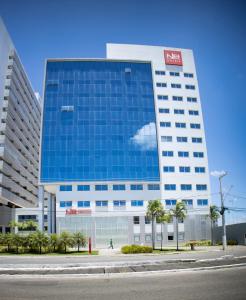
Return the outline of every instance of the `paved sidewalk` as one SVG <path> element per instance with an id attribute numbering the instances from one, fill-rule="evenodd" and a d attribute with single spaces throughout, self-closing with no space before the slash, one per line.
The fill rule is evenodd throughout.
<path id="1" fill-rule="evenodd" d="M 246 247 L 228 247 L 227 251 L 223 251 L 217 248 L 203 249 L 199 251 L 181 252 L 178 254 L 157 255 L 153 254 L 125 255 L 119 254 L 117 249 L 107 249 L 103 251 L 101 256 L 80 256 L 76 257 L 70 256 L 30 256 L 26 257 L 22 256 L 0 256 L 0 274 L 97 274 L 134 272 L 138 272 L 176 269 L 191 268 L 199 268 L 234 264 L 246 264 Z"/>

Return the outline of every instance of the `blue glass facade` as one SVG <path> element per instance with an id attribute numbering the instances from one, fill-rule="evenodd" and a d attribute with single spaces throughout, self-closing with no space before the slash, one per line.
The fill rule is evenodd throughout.
<path id="1" fill-rule="evenodd" d="M 102 181 L 120 180 L 142 181 L 160 181 L 156 132 L 156 125 L 151 64 L 142 62 L 67 60 L 47 61 L 44 102 L 41 159 L 41 182 Z"/>

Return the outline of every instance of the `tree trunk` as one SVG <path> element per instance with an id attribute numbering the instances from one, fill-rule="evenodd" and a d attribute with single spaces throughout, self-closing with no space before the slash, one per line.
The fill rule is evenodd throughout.
<path id="1" fill-rule="evenodd" d="M 39 253 L 40 255 L 42 251 L 42 247 L 40 245 L 39 249 Z"/>
<path id="2" fill-rule="evenodd" d="M 155 228 L 154 224 L 155 226 L 155 218 L 152 214 L 152 219 L 151 217 L 152 221 L 152 245 L 153 251 L 155 248 L 155 231 L 154 226 Z"/>
<path id="3" fill-rule="evenodd" d="M 163 225 L 161 222 L 161 250 L 162 252 L 163 238 Z"/>
<path id="4" fill-rule="evenodd" d="M 79 253 L 79 242 L 78 244 L 78 249 L 77 249 Z"/>
<path id="5" fill-rule="evenodd" d="M 179 251 L 179 246 L 178 233 L 179 233 L 178 226 L 178 219 L 176 216 L 176 243 L 177 243 L 176 247 L 176 251 Z"/>
<path id="6" fill-rule="evenodd" d="M 215 223 L 212 219 L 211 222 L 211 243 L 213 247 L 215 245 L 214 236 L 214 225 Z"/>
<path id="7" fill-rule="evenodd" d="M 66 252 L 66 244 L 65 246 L 65 254 Z"/>

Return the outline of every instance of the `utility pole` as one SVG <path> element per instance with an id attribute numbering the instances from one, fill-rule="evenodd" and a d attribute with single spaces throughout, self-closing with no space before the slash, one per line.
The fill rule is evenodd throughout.
<path id="1" fill-rule="evenodd" d="M 222 217 L 222 238 L 223 250 L 226 250 L 227 242 L 226 235 L 226 231 L 225 216 L 225 212 L 226 208 L 224 206 L 224 196 L 222 190 L 222 178 L 227 175 L 227 171 L 219 176 L 220 191 L 221 203 L 221 209 L 220 213 Z"/>

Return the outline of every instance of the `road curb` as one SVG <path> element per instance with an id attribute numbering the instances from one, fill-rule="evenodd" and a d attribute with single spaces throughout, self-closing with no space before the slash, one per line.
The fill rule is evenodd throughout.
<path id="1" fill-rule="evenodd" d="M 156 262 L 150 261 L 134 263 L 123 263 L 111 265 L 107 265 L 107 264 L 99 266 L 98 265 L 92 266 L 82 266 L 78 265 L 63 267 L 37 267 L 25 268 L 27 267 L 18 268 L 8 267 L 4 268 L 0 268 L 0 275 L 43 275 L 74 274 L 83 275 L 98 274 L 135 273 L 133 274 L 148 272 L 168 271 L 173 272 L 179 270 L 190 270 L 188 269 L 197 270 L 217 268 L 220 268 L 224 266 L 229 266 L 246 265 L 246 261 L 242 263 L 237 263 L 241 260 L 245 260 L 246 256 L 241 257 L 233 257 L 210 259 L 204 260 L 206 259 L 184 259 L 164 261 L 158 261 Z M 229 259 L 234 264 L 221 265 L 222 262 L 228 262 Z M 216 265 L 211 266 L 210 263 L 214 263 Z M 189 266 L 193 264 L 192 268 Z M 195 266 L 196 263 L 199 266 Z"/>

